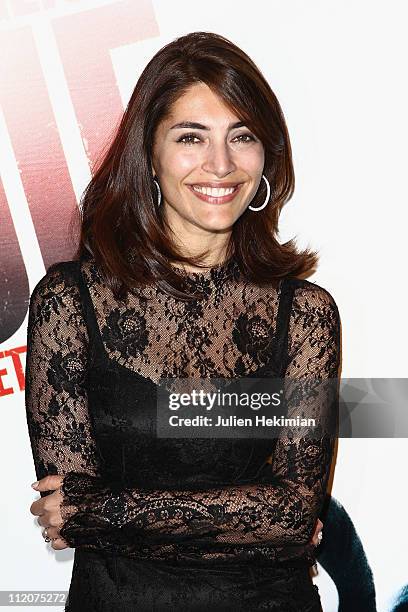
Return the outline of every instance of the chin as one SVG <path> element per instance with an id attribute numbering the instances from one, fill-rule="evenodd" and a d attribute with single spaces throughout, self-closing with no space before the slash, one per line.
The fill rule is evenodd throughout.
<path id="1" fill-rule="evenodd" d="M 235 221 L 234 219 L 227 219 L 223 220 L 219 219 L 215 219 L 211 221 L 201 221 L 196 219 L 195 224 L 207 231 L 219 232 L 231 230 L 232 227 Z"/>
<path id="2" fill-rule="evenodd" d="M 200 222 L 206 225 L 219 226 L 231 226 L 236 221 L 239 216 L 236 210 L 226 209 L 222 210 L 212 206 L 210 210 L 200 211 L 194 215 L 194 219 L 198 222 Z"/>

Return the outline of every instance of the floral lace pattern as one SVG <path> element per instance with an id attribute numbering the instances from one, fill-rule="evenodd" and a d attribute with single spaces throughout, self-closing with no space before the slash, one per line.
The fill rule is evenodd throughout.
<path id="1" fill-rule="evenodd" d="M 234 258 L 226 264 L 204 272 L 186 273 L 186 283 L 204 292 L 204 301 L 181 302 L 152 286 L 130 292 L 124 301 L 115 300 L 94 261 L 62 262 L 51 267 L 31 293 L 27 339 L 26 384 L 26 413 L 37 478 L 50 474 L 63 474 L 61 514 L 63 518 L 61 534 L 71 547 L 117 553 L 139 559 L 224 561 L 250 560 L 311 565 L 315 559 L 310 539 L 324 498 L 336 438 L 325 435 L 313 438 L 305 427 L 295 436 L 285 428 L 277 441 L 157 439 L 154 430 L 154 391 L 160 378 L 278 376 L 272 357 L 279 352 L 281 375 L 290 378 L 337 379 L 340 360 L 340 320 L 336 303 L 328 291 L 306 280 L 288 279 L 277 287 L 258 287 L 243 279 Z M 336 401 L 321 391 L 304 397 L 292 396 L 288 416 L 300 406 L 304 416 L 336 412 Z M 284 295 L 290 297 L 280 311 L 279 307 Z"/>

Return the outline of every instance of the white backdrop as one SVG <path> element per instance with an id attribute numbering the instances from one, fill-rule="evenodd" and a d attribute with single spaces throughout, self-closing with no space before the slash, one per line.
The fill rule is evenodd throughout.
<path id="1" fill-rule="evenodd" d="M 268 80 L 282 105 L 292 142 L 296 175 L 296 193 L 281 215 L 281 242 L 297 235 L 299 245 L 320 249 L 321 259 L 317 273 L 308 279 L 328 289 L 337 302 L 342 320 L 343 346 L 343 377 L 408 377 L 406 249 L 407 205 L 406 174 L 408 141 L 406 63 L 408 48 L 406 29 L 408 13 L 406 1 L 267 0 L 208 0 L 196 3 L 189 0 L 153 0 L 150 4 L 159 35 L 111 49 L 110 55 L 121 100 L 124 107 L 144 65 L 158 49 L 175 37 L 198 29 L 222 34 L 243 48 L 256 62 Z M 374 574 L 379 612 L 389 611 L 393 595 L 408 581 L 406 510 L 408 498 L 406 483 L 407 439 L 340 440 L 332 493 L 351 515 Z M 67 590 L 72 569 L 73 549 L 55 552 L 45 544 L 29 506 L 38 495 L 29 487 L 35 477 L 25 417 L 23 392 L 19 390 L 12 368 L 2 377 L 3 385 L 16 391 L 0 398 L 3 425 L 0 430 L 0 452 L 3 491 L 1 498 L 2 548 L 0 590 Z M 7 126 L 0 113 L 0 172 L 32 289 L 45 270 L 32 222 L 13 164 L 13 149 L 8 138 Z M 79 126 L 71 110 L 68 91 L 55 85 L 61 77 L 57 55 L 54 62 L 42 61 L 42 67 L 77 198 L 90 177 Z M 34 32 L 35 42 L 45 59 L 53 44 L 47 24 L 54 15 L 100 7 L 116 2 L 57 2 L 51 11 L 39 2 L 30 3 L 38 8 L 34 16 L 24 18 Z M 337 611 L 337 596 L 333 582 L 319 565 L 318 584 L 325 612 Z M 0 352 L 26 344 L 26 320 L 19 330 L 0 346 Z M 0 20 L 0 31 L 17 27 L 22 18 L 13 13 L 16 3 L 9 1 L 9 14 Z M 1 357 L 0 368 L 8 366 L 7 357 Z"/>

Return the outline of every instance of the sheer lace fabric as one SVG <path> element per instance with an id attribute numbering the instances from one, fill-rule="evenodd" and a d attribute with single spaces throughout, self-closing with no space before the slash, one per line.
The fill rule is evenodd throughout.
<path id="1" fill-rule="evenodd" d="M 158 439 L 155 432 L 155 404 L 158 379 L 171 377 L 226 378 L 253 376 L 284 376 L 290 378 L 336 379 L 340 357 L 340 321 L 336 303 L 328 291 L 306 280 L 286 279 L 277 287 L 257 287 L 243 278 L 234 259 L 209 271 L 185 274 L 188 283 L 205 291 L 205 301 L 182 302 L 151 286 L 129 293 L 124 301 L 115 300 L 94 260 L 55 264 L 35 287 L 31 295 L 27 336 L 26 389 L 26 413 L 37 478 L 50 474 L 63 474 L 61 514 L 63 518 L 61 534 L 71 547 L 121 554 L 139 559 L 199 562 L 249 560 L 280 564 L 314 564 L 314 549 L 310 541 L 325 494 L 335 439 L 331 436 L 312 439 L 305 428 L 295 438 L 284 428 L 278 440 L 190 439 Z M 303 415 L 336 411 L 336 403 L 323 394 L 302 400 Z M 298 397 L 288 407 L 288 416 L 300 407 Z"/>

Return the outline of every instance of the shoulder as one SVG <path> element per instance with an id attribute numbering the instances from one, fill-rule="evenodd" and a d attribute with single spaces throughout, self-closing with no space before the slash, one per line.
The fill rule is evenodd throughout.
<path id="1" fill-rule="evenodd" d="M 337 304 L 331 292 L 326 288 L 311 281 L 305 279 L 291 278 L 286 278 L 285 281 L 288 288 L 293 291 L 293 299 L 298 303 L 308 304 L 312 303 L 316 306 L 330 306 L 338 309 Z"/>
<path id="2" fill-rule="evenodd" d="M 84 314 L 83 303 L 78 283 L 78 274 L 80 262 L 76 260 L 56 262 L 50 266 L 45 274 L 35 285 L 30 296 L 28 313 L 27 334 L 27 346 L 38 346 L 42 345 L 52 347 L 55 352 L 64 346 L 67 348 L 75 346 L 78 351 L 80 346 L 85 346 L 88 336 Z"/>
<path id="3" fill-rule="evenodd" d="M 341 324 L 339 312 L 335 299 L 329 290 L 313 282 L 302 279 L 288 279 L 288 284 L 293 290 L 293 297 L 288 329 L 288 360 L 293 360 L 291 373 L 296 372 L 296 376 L 307 373 L 324 371 L 329 378 L 336 378 L 341 358 Z"/>
<path id="4" fill-rule="evenodd" d="M 323 323 L 325 320 L 327 325 L 335 326 L 337 329 L 340 325 L 340 316 L 338 306 L 332 294 L 327 288 L 305 279 L 291 278 L 286 278 L 286 286 L 293 292 L 293 297 L 291 313 L 291 317 L 296 321 L 303 320 L 303 326 L 306 327 L 317 322 Z"/>
<path id="5" fill-rule="evenodd" d="M 65 261 L 57 262 L 49 266 L 45 274 L 38 281 L 31 292 L 30 299 L 30 305 L 35 304 L 41 305 L 53 302 L 55 306 L 61 304 L 69 298 L 74 298 L 78 293 L 78 273 L 80 262 L 76 260 Z"/>

